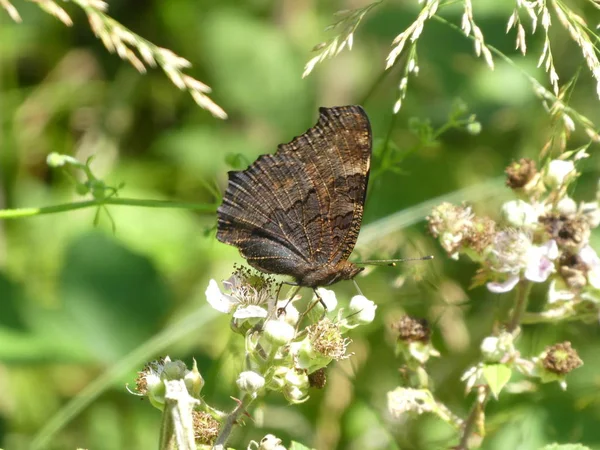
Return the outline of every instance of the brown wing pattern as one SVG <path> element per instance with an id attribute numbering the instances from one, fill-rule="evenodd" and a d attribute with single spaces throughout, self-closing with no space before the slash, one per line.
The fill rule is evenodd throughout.
<path id="1" fill-rule="evenodd" d="M 365 112 L 360 106 L 345 106 L 332 108 L 320 108 L 320 116 L 317 124 L 302 135 L 295 138 L 289 143 L 280 145 L 277 154 L 287 154 L 294 155 L 304 163 L 305 169 L 315 184 L 323 226 L 319 237 L 321 251 L 317 262 L 335 264 L 349 257 L 354 247 L 361 225 L 370 165 L 372 142 L 370 125 Z"/>
<path id="2" fill-rule="evenodd" d="M 366 114 L 360 106 L 320 108 L 320 117 L 316 125 L 287 144 L 280 145 L 275 155 L 262 155 L 247 170 L 229 173 L 229 182 L 222 204 L 218 210 L 218 227 L 217 238 L 222 242 L 235 245 L 252 266 L 266 272 L 291 275 L 298 279 L 318 267 L 335 264 L 348 258 L 354 247 L 361 224 L 368 177 L 371 151 L 371 132 Z"/>
<path id="3" fill-rule="evenodd" d="M 286 274 L 296 276 L 296 271 L 310 264 L 314 257 L 314 236 L 318 236 L 318 205 L 315 190 L 304 170 L 303 163 L 292 155 L 262 155 L 247 170 L 236 172 L 229 172 L 229 183 L 222 204 L 218 210 L 218 228 L 217 237 L 220 241 L 237 246 L 251 265 L 266 272 Z"/>

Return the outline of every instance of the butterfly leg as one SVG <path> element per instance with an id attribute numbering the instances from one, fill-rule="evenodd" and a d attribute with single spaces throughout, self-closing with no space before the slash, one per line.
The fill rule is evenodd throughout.
<path id="1" fill-rule="evenodd" d="M 301 288 L 302 287 L 294 283 L 286 282 L 282 282 L 279 287 L 277 294 L 277 302 L 278 300 L 280 291 L 283 285 L 283 284 L 287 284 L 291 286 L 295 286 L 297 288 L 292 291 L 292 292 L 286 304 L 282 308 L 278 308 L 277 311 L 277 317 L 278 317 L 282 314 L 284 314 L 287 307 L 292 301 L 298 292 Z"/>

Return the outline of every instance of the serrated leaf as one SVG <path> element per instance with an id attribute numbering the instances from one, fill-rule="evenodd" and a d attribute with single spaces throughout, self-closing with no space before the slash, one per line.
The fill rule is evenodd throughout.
<path id="1" fill-rule="evenodd" d="M 580 444 L 555 444 L 546 445 L 538 450 L 592 450 L 588 447 Z"/>
<path id="2" fill-rule="evenodd" d="M 495 398 L 497 398 L 500 392 L 510 379 L 512 374 L 512 370 L 503 364 L 490 364 L 484 366 L 483 371 L 483 375 L 489 386 Z"/>

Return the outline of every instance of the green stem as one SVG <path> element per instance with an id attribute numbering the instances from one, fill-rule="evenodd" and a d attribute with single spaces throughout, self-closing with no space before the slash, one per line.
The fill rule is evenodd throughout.
<path id="1" fill-rule="evenodd" d="M 517 291 L 515 305 L 512 311 L 507 328 L 507 331 L 511 333 L 515 331 L 519 326 L 521 322 L 523 316 L 526 310 L 532 285 L 532 283 L 527 280 L 521 279 L 517 286 Z"/>
<path id="2" fill-rule="evenodd" d="M 223 450 L 228 439 L 240 415 L 246 411 L 246 409 L 252 402 L 255 398 L 255 395 L 245 394 L 244 395 L 232 412 L 228 416 L 224 424 L 222 429 L 217 438 L 213 446 L 213 450 Z"/>
<path id="3" fill-rule="evenodd" d="M 120 205 L 159 208 L 177 208 L 188 209 L 206 213 L 213 213 L 217 210 L 215 205 L 157 200 L 122 198 L 107 198 L 61 204 L 44 207 L 30 208 L 0 209 L 0 219 L 15 219 L 62 212 L 92 207 L 98 207 L 108 205 Z"/>
<path id="4" fill-rule="evenodd" d="M 484 392 L 479 392 L 476 400 L 472 407 L 468 417 L 465 421 L 462 436 L 459 445 L 454 449 L 459 450 L 468 450 L 468 441 L 473 432 L 480 414 L 484 409 L 491 396 L 491 391 L 489 386 L 484 386 Z M 507 332 L 512 333 L 517 330 L 526 311 L 532 284 L 531 282 L 525 279 L 521 279 L 518 284 L 514 306 L 509 319 L 507 327 Z"/>

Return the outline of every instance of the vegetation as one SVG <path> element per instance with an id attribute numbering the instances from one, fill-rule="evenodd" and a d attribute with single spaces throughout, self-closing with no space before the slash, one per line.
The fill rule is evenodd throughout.
<path id="1" fill-rule="evenodd" d="M 0 93 L 2 100 L 0 146 L 0 447 L 7 449 L 122 448 L 411 449 L 571 449 L 600 448 L 598 372 L 600 299 L 598 134 L 600 90 L 599 9 L 595 0 L 413 1 L 342 2 L 190 1 L 105 4 L 102 0 L 0 0 Z M 243 169 L 259 155 L 271 152 L 315 123 L 318 107 L 361 103 L 370 117 L 375 138 L 365 217 L 353 260 L 435 256 L 434 260 L 370 268 L 351 281 L 319 291 L 328 313 L 316 305 L 299 324 L 297 316 L 310 306 L 313 292 L 305 288 L 281 320 L 265 320 L 277 303 L 292 296 L 279 277 L 267 277 L 234 264 L 245 264 L 235 249 L 215 240 L 216 214 L 230 169 Z"/>

